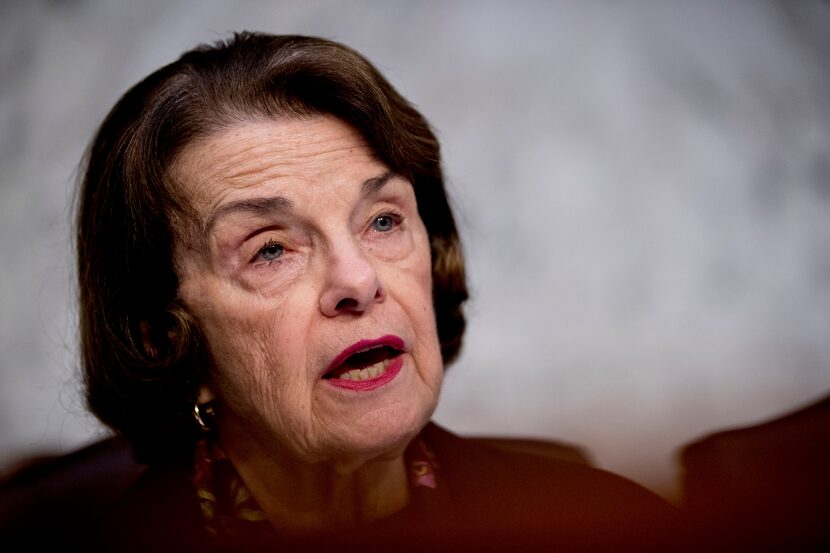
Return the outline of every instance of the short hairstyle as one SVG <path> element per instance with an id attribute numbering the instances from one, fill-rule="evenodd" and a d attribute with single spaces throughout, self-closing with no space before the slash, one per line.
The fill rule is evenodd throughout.
<path id="1" fill-rule="evenodd" d="M 82 367 L 88 407 L 99 419 L 130 441 L 139 462 L 177 458 L 190 453 L 199 433 L 191 413 L 200 387 L 205 379 L 210 362 L 207 345 L 196 321 L 178 297 L 178 280 L 173 261 L 174 241 L 182 238 L 194 211 L 170 177 L 170 167 L 184 147 L 197 140 L 245 121 L 330 114 L 351 125 L 364 137 L 380 160 L 412 183 L 421 217 L 429 235 L 432 259 L 433 299 L 444 366 L 458 357 L 466 322 L 461 307 L 468 296 L 460 241 L 444 185 L 438 141 L 423 116 L 361 55 L 344 45 L 313 37 L 239 33 L 228 40 L 197 47 L 144 79 L 124 94 L 103 121 L 86 154 L 77 207 L 77 263 Z"/>

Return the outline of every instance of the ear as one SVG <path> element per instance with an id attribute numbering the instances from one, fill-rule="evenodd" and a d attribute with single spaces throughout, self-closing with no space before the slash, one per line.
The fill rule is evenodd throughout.
<path id="1" fill-rule="evenodd" d="M 197 403 L 204 404 L 213 401 L 216 397 L 215 395 L 207 384 L 203 384 L 199 389 L 199 393 L 197 399 Z"/>

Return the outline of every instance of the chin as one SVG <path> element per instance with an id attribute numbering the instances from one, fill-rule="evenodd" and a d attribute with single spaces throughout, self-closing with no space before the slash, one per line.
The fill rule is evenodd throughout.
<path id="1" fill-rule="evenodd" d="M 410 409 L 402 411 L 394 410 L 387 410 L 367 416 L 358 427 L 352 428 L 348 435 L 348 444 L 343 444 L 343 450 L 351 450 L 355 455 L 365 459 L 376 458 L 393 458 L 401 455 L 409 444 L 428 422 L 434 409 L 434 405 L 427 409 Z"/>

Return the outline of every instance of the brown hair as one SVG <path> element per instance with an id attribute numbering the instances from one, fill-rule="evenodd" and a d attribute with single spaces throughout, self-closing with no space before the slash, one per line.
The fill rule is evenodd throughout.
<path id="1" fill-rule="evenodd" d="M 82 362 L 88 406 L 102 421 L 131 440 L 139 460 L 146 462 L 187 453 L 192 447 L 198 431 L 190 414 L 209 365 L 206 343 L 196 322 L 177 297 L 178 280 L 173 265 L 173 246 L 193 216 L 187 202 L 168 177 L 169 166 L 186 145 L 228 126 L 256 118 L 330 113 L 355 127 L 384 163 L 413 183 L 420 214 L 430 237 L 433 268 L 433 298 L 443 361 L 449 365 L 459 353 L 465 325 L 462 304 L 467 298 L 464 263 L 457 230 L 444 187 L 438 143 L 426 120 L 403 98 L 367 60 L 346 46 L 318 38 L 241 33 L 229 40 L 195 48 L 131 88 L 105 118 L 87 153 L 77 212 L 77 251 Z"/>

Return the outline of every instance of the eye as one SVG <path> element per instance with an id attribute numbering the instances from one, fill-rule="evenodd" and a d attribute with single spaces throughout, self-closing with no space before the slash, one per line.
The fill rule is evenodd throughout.
<path id="1" fill-rule="evenodd" d="M 280 244 L 271 240 L 269 240 L 257 253 L 254 260 L 262 260 L 269 263 L 275 261 L 281 257 L 284 251 L 284 247 Z"/>
<path id="2" fill-rule="evenodd" d="M 379 232 L 388 232 L 394 229 L 400 222 L 398 217 L 393 214 L 382 214 L 375 218 L 371 225 L 373 229 Z"/>

